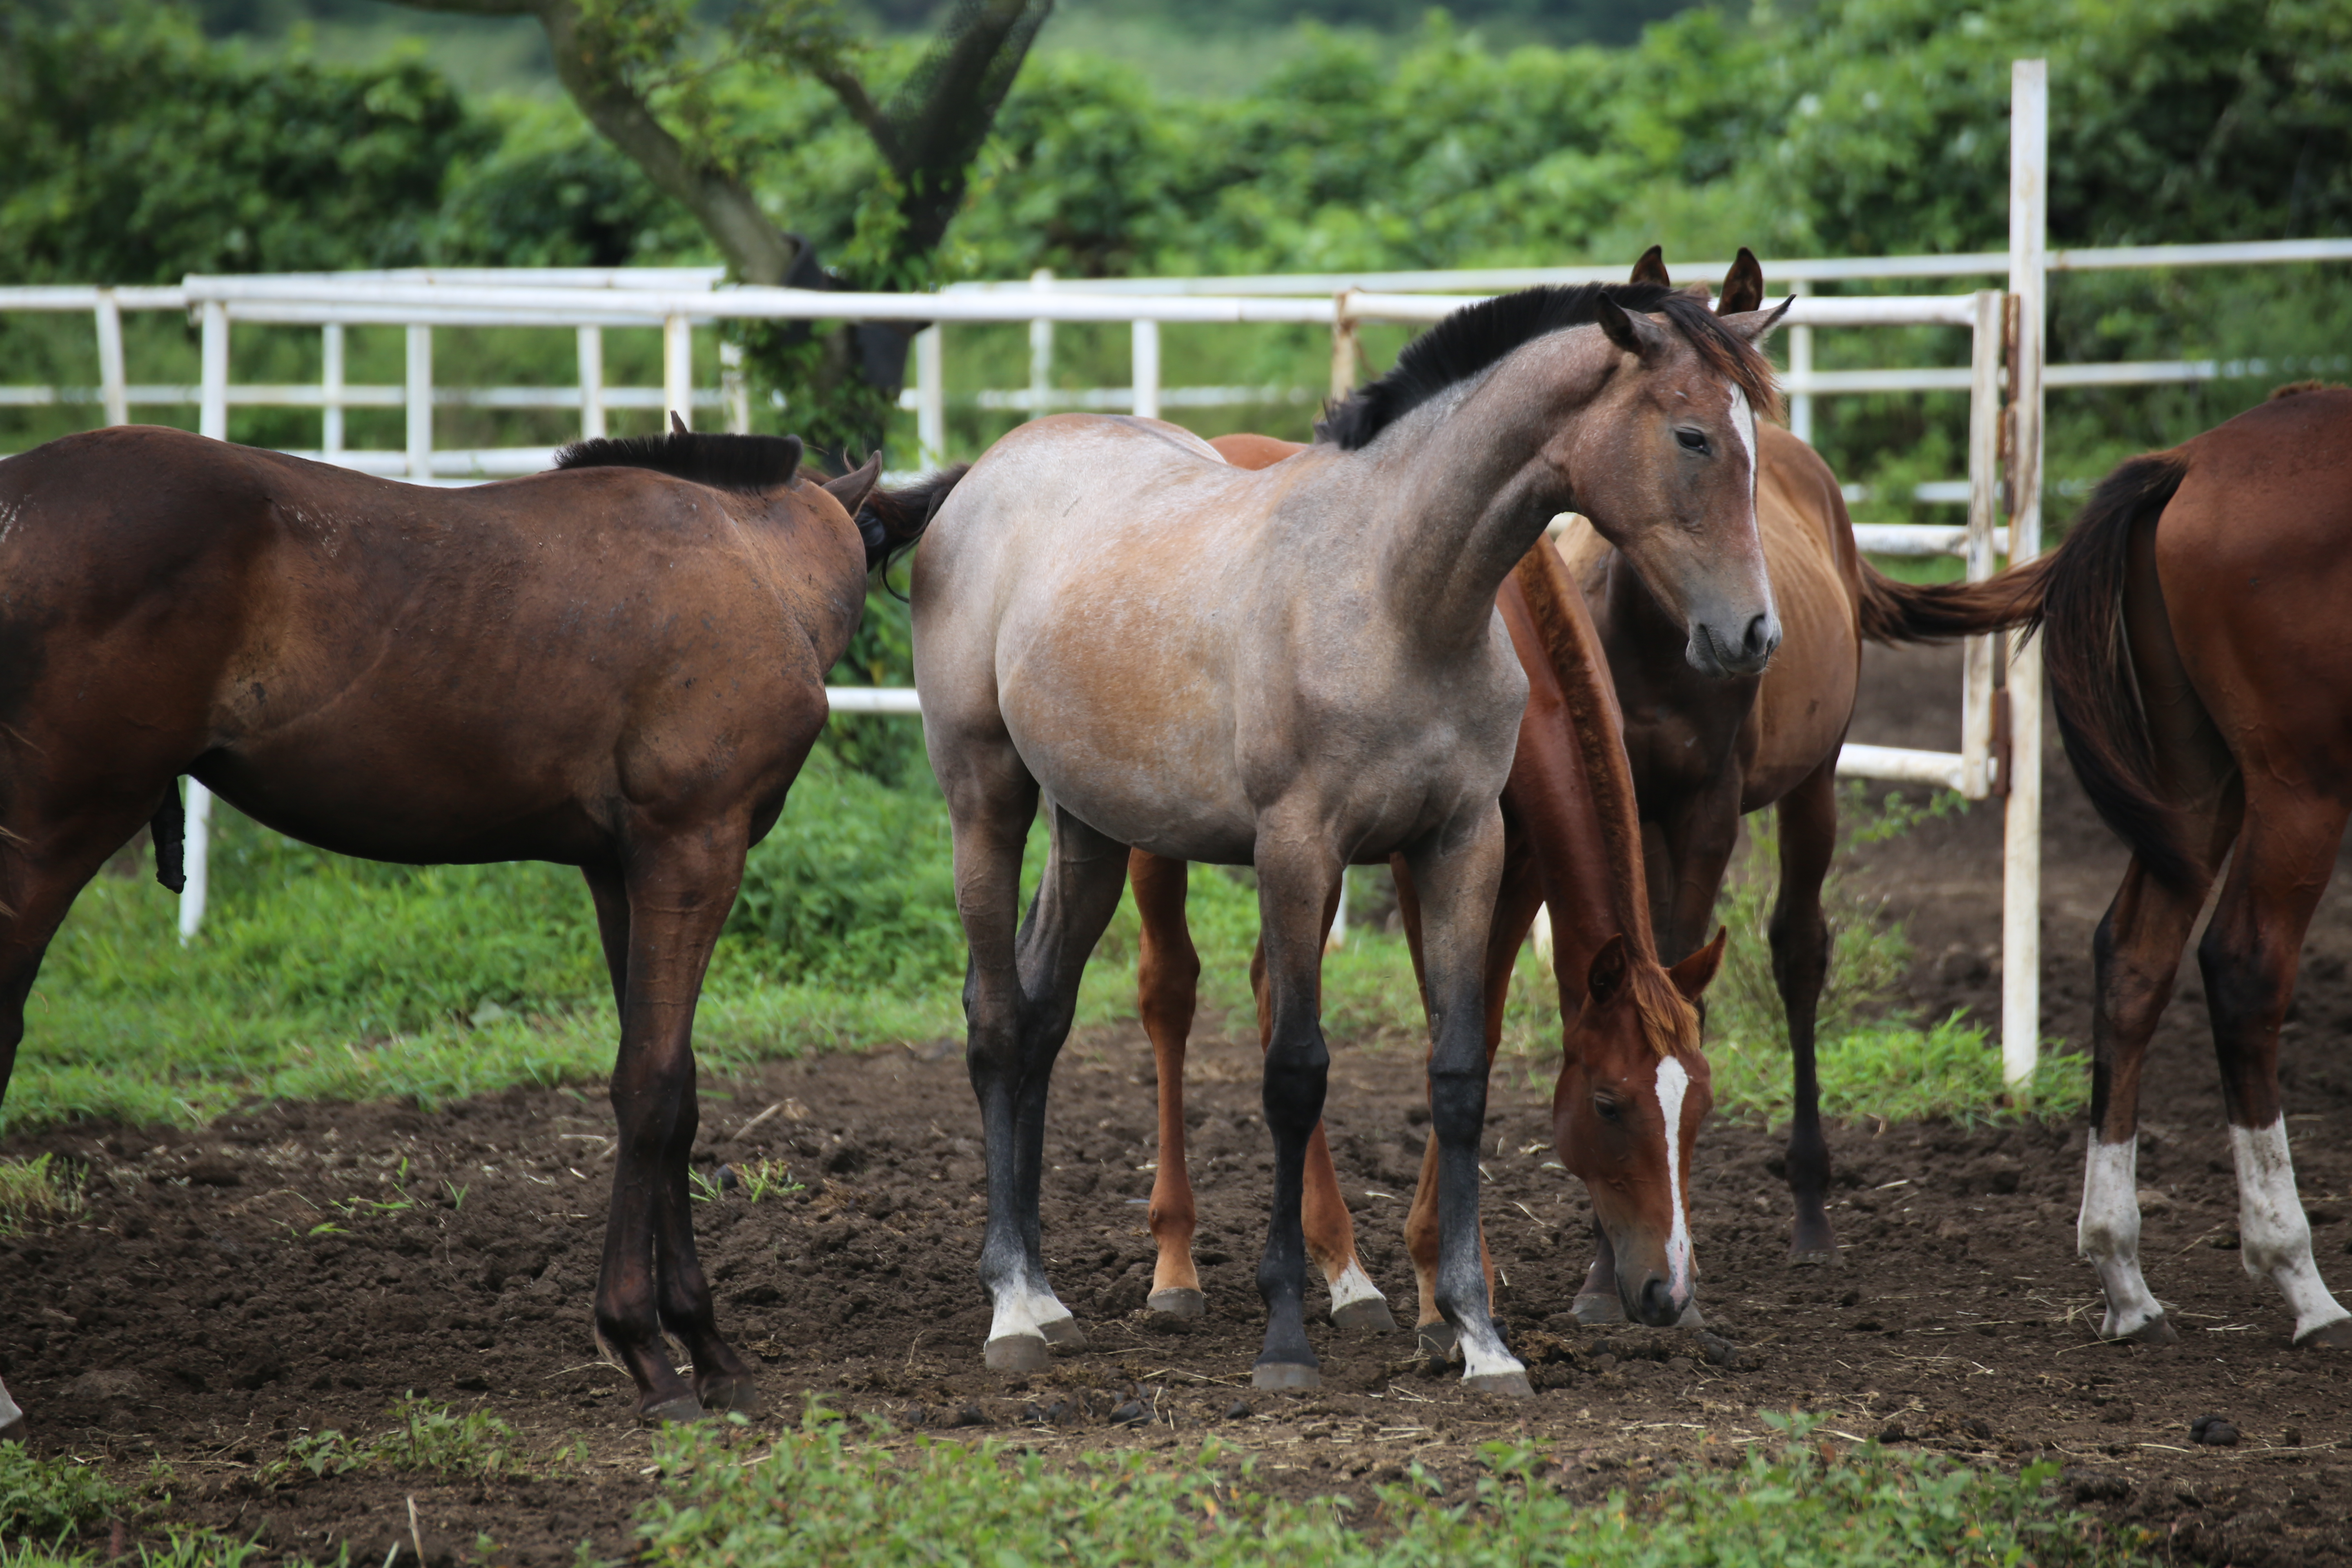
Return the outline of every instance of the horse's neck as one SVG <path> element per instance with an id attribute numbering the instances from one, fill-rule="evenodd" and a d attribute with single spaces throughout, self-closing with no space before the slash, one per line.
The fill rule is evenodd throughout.
<path id="1" fill-rule="evenodd" d="M 1598 331 L 1554 333 L 1520 348 L 1462 393 L 1413 411 L 1379 447 L 1372 499 L 1381 533 L 1382 576 L 1399 619 L 1433 645 L 1472 642 L 1486 635 L 1496 595 L 1554 516 L 1573 503 L 1570 479 L 1542 455 L 1578 419 L 1600 388 L 1615 353 Z"/>
<path id="2" fill-rule="evenodd" d="M 1569 738 L 1582 787 L 1557 787 L 1543 810 L 1564 841 L 1537 848 L 1546 866 L 1547 895 L 1560 899 L 1562 922 L 1577 929 L 1555 932 L 1588 952 L 1621 932 L 1638 958 L 1655 958 L 1636 796 L 1622 741 L 1622 720 L 1607 662 L 1582 594 L 1558 551 L 1540 542 L 1516 567 L 1509 583 L 1528 616 L 1548 674 L 1557 685 L 1569 716 Z"/>

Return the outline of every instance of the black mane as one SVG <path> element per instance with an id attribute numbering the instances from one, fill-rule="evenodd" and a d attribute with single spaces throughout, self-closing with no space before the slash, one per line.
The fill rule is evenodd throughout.
<path id="1" fill-rule="evenodd" d="M 565 447 L 558 453 L 556 468 L 568 469 L 598 467 L 625 467 L 650 469 L 725 490 L 753 494 L 792 483 L 803 454 L 800 437 L 673 433 L 664 436 L 583 440 Z"/>
<path id="2" fill-rule="evenodd" d="M 1327 407 L 1316 428 L 1317 441 L 1359 449 L 1400 418 L 1451 386 L 1482 373 L 1521 346 L 1549 332 L 1595 322 L 1597 301 L 1604 295 L 1629 313 L 1664 314 L 1708 364 L 1739 384 L 1760 413 L 1777 406 L 1769 363 L 1748 342 L 1725 329 L 1704 302 L 1680 288 L 1656 282 L 1534 287 L 1470 304 L 1452 313 L 1408 343 L 1391 370 Z"/>

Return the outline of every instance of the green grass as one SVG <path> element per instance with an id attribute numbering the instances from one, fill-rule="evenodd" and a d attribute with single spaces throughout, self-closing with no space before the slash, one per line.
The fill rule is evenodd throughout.
<path id="1" fill-rule="evenodd" d="M 1288 1501 L 1260 1493 L 1250 1459 L 1213 1441 L 1184 1456 L 1087 1453 L 1064 1467 L 1008 1445 L 919 1440 L 903 1454 L 854 1441 L 842 1420 L 820 1410 L 763 1450 L 724 1426 L 670 1430 L 656 1440 L 661 1489 L 639 1521 L 645 1561 L 684 1568 L 823 1563 L 833 1568 L 1071 1563 L 1095 1568 L 1297 1562 L 1331 1568 L 1547 1564 L 1595 1568 L 1839 1563 L 1843 1568 L 1916 1563 L 2087 1565 L 2148 1562 L 2097 1522 L 2057 1508 L 2043 1491 L 2056 1467 L 2036 1464 L 2019 1475 L 1970 1468 L 1940 1458 L 1832 1444 L 1804 1417 L 1776 1420 L 1777 1436 L 1719 1468 L 1696 1465 L 1640 1494 L 1618 1492 L 1598 1506 L 1575 1502 L 1554 1489 L 1541 1447 L 1492 1444 L 1474 1496 L 1440 1497 L 1422 1478 L 1381 1488 L 1369 1511 L 1328 1500 Z"/>
<path id="2" fill-rule="evenodd" d="M 21 1441 L 0 1443 L 0 1544 L 13 1541 L 27 1545 L 39 1541 L 57 1541 L 108 1518 L 127 1505 L 129 1494 L 107 1480 L 96 1465 L 69 1457 L 38 1458 Z"/>
<path id="3" fill-rule="evenodd" d="M 30 1226 L 71 1218 L 83 1208 L 83 1199 L 76 1176 L 69 1171 L 61 1172 L 54 1165 L 54 1156 L 47 1153 L 32 1159 L 0 1159 L 0 1238 L 20 1234 Z"/>
<path id="4" fill-rule="evenodd" d="M 389 1410 L 393 1426 L 372 1437 L 353 1438 L 333 1427 L 289 1438 L 285 1457 L 263 1468 L 264 1480 L 286 1479 L 304 1472 L 314 1478 L 380 1469 L 441 1476 L 488 1477 L 528 1473 L 535 1468 L 514 1427 L 485 1409 L 457 1415 L 443 1405 L 409 1393 L 394 1402 Z"/>

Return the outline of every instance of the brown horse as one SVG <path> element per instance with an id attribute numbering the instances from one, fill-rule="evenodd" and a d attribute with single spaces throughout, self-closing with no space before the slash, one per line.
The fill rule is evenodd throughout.
<path id="1" fill-rule="evenodd" d="M 2144 1052 L 2172 992 L 2180 952 L 2224 861 L 2228 865 L 2200 952 L 2241 1194 L 2241 1259 L 2249 1275 L 2272 1279 L 2294 1310 L 2296 1343 L 2352 1349 L 2352 1319 L 2322 1282 L 2293 1174 L 2277 1073 L 2278 1032 L 2289 1008 L 2306 925 L 2332 874 L 2352 799 L 2352 644 L 2340 630 L 2352 592 L 2352 391 L 2303 384 L 2175 448 L 2130 459 L 2104 480 L 2055 552 L 1983 584 L 1948 592 L 1942 611 L 1974 631 L 2023 620 L 2043 627 L 2053 705 L 2070 760 L 2093 803 L 2133 856 L 2095 937 L 2093 1098 L 2078 1247 L 2099 1275 L 2107 1302 L 2102 1334 L 2162 1343 L 2178 1337 L 2141 1274 L 2136 1171 L 2137 1100 Z"/>
<path id="2" fill-rule="evenodd" d="M 168 429 L 130 426 L 62 437 L 0 466 L 0 1091 L 24 1033 L 24 1007 L 44 952 L 80 888 L 141 825 L 154 820 L 159 847 L 177 846 L 181 773 L 278 830 L 340 853 L 415 864 L 539 858 L 580 867 L 593 896 L 622 1024 L 612 1091 L 620 1138 L 595 1311 L 598 1332 L 635 1378 L 645 1415 L 677 1419 L 756 1403 L 751 1370 L 720 1335 L 693 1242 L 687 1163 L 698 1121 L 690 1036 L 698 987 L 752 843 L 771 827 L 827 710 L 822 682 L 858 623 L 867 567 L 900 540 L 862 537 L 852 518 L 878 466 L 821 488 L 798 477 L 798 438 L 685 437 L 577 446 L 562 471 L 467 489 L 420 489 Z M 691 1384 L 673 1366 L 666 1333 L 691 1355 Z M 0 1392 L 0 1425 L 18 1418 Z"/>
<path id="3" fill-rule="evenodd" d="M 1499 1044 L 1511 968 L 1538 904 L 1554 910 L 1564 1055 L 1553 1101 L 1555 1141 L 1564 1163 L 1592 1194 L 1599 1258 L 1581 1293 L 1649 1323 L 1673 1324 L 1688 1310 L 1695 1281 L 1685 1179 L 1711 1096 L 1693 1006 L 1720 960 L 1721 941 L 1667 973 L 1656 962 L 1651 934 L 1633 798 L 1618 735 L 1622 725 L 1585 605 L 1555 551 L 1539 542 L 1507 577 L 1496 599 L 1531 690 L 1500 803 L 1506 831 L 1504 872 L 1486 950 L 1486 1044 L 1490 1062 Z M 1138 1004 L 1157 1062 L 1159 1152 L 1148 1221 L 1158 1250 L 1150 1307 L 1183 1317 L 1205 1309 L 1191 1247 L 1197 1218 L 1185 1148 L 1183 1076 L 1200 964 L 1185 925 L 1185 864 L 1137 849 L 1129 867 L 1141 923 Z M 1353 1228 L 1318 1121 L 1307 1149 L 1304 1216 L 1307 1244 L 1329 1289 L 1331 1320 L 1341 1327 L 1393 1328 L 1393 1318 L 1357 1257 Z M 1451 1347 L 1435 1300 L 1437 1147 L 1428 1146 L 1405 1234 L 1419 1285 L 1420 1332 L 1433 1350 Z M 1234 466 L 1260 469 L 1306 449 L 1301 444 L 1236 434 L 1211 442 Z M 1422 963 L 1419 911 L 1408 865 L 1391 859 L 1417 970 Z M 1263 1044 L 1269 1034 L 1262 949 L 1253 965 Z"/>
<path id="4" fill-rule="evenodd" d="M 1466 308 L 1421 338 L 1389 378 L 1338 412 L 1327 442 L 1268 471 L 1238 470 L 1186 431 L 1157 421 L 1079 416 L 1034 420 L 998 442 L 945 497 L 914 568 L 915 660 L 928 744 L 953 819 L 959 907 L 972 953 L 966 994 L 970 1066 L 986 1131 L 991 1209 L 981 1268 L 996 1307 L 985 1355 L 992 1365 L 1033 1368 L 1076 1326 L 1046 1281 L 1037 1204 L 1046 1090 L 1084 963 L 1121 897 L 1129 849 L 1256 868 L 1272 1025 L 1263 1098 L 1276 1153 L 1275 1198 L 1258 1277 L 1270 1323 L 1253 1378 L 1265 1387 L 1314 1386 L 1318 1364 L 1304 1332 L 1303 1161 L 1324 1097 L 1328 1059 L 1317 1016 L 1323 917 L 1346 864 L 1404 853 L 1423 906 L 1433 1129 L 1439 1145 L 1437 1307 L 1458 1331 L 1471 1385 L 1524 1392 L 1525 1372 L 1495 1333 L 1476 1246 L 1477 1152 L 1485 1103 L 1483 958 L 1501 872 L 1504 829 L 1496 801 L 1509 770 L 1528 686 L 1494 606 L 1496 590 L 1555 512 L 1573 503 L 1646 563 L 1683 605 L 1691 658 L 1729 669 L 1761 666 L 1780 637 L 1752 528 L 1752 411 L 1774 401 L 1768 366 L 1752 346 L 1769 317 L 1717 319 L 1683 295 L 1654 287 L 1531 290 Z M 1052 843 L 1037 900 L 1016 932 L 1020 859 L 1042 795 Z"/>

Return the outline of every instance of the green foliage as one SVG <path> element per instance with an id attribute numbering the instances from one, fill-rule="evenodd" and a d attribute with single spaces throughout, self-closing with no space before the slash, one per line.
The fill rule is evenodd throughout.
<path id="1" fill-rule="evenodd" d="M 530 1468 L 515 1429 L 494 1414 L 481 1409 L 457 1415 L 445 1405 L 411 1393 L 394 1401 L 388 1412 L 395 1425 L 372 1438 L 355 1439 L 331 1428 L 289 1438 L 285 1458 L 263 1468 L 265 1481 L 304 1472 L 314 1478 L 376 1469 L 451 1476 L 491 1477 L 526 1472 Z"/>
<path id="2" fill-rule="evenodd" d="M 35 1226 L 72 1217 L 81 1212 L 85 1203 L 78 1181 L 70 1172 L 62 1173 L 56 1167 L 54 1154 L 45 1153 L 31 1159 L 0 1158 L 0 1238 L 19 1235 Z"/>
<path id="3" fill-rule="evenodd" d="M 129 1494 L 109 1481 L 96 1465 L 67 1456 L 40 1458 L 22 1441 L 0 1442 L 0 1542 L 59 1541 L 121 1510 L 129 1501 Z"/>
<path id="4" fill-rule="evenodd" d="M 1696 1563 L 1786 1568 L 1832 1561 L 1859 1568 L 1948 1562 L 1971 1568 L 2114 1564 L 2148 1561 L 2098 1521 L 2055 1508 L 2043 1491 L 2056 1467 L 2040 1463 L 2015 1476 L 1958 1465 L 1941 1457 L 1833 1445 L 1806 1417 L 1770 1418 L 1779 1434 L 1720 1469 L 1696 1463 L 1643 1495 L 1614 1494 L 1598 1508 L 1562 1496 L 1542 1477 L 1548 1456 L 1533 1446 L 1489 1444 L 1473 1500 L 1450 1505 L 1415 1481 L 1380 1488 L 1376 1519 L 1356 1521 L 1334 1500 L 1286 1501 L 1257 1491 L 1253 1461 L 1213 1443 L 1167 1459 L 1137 1451 L 1081 1453 L 1065 1467 L 992 1441 L 971 1446 L 924 1439 L 903 1456 L 852 1442 L 842 1419 L 820 1408 L 762 1453 L 744 1459 L 745 1436 L 720 1425 L 667 1429 L 655 1440 L 663 1482 L 638 1525 L 646 1561 L 683 1568 L 819 1562 L 836 1567 L 1074 1562 L 1099 1568 L 1177 1563 L 1207 1565 L 1294 1561 L 1339 1568 L 1470 1564 L 1644 1568 Z"/>

